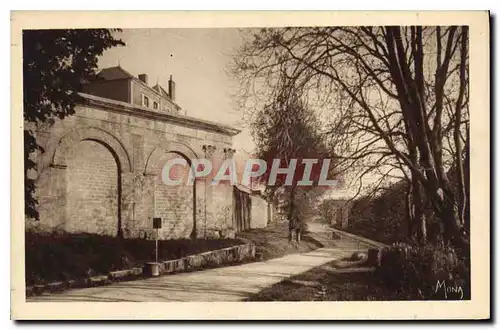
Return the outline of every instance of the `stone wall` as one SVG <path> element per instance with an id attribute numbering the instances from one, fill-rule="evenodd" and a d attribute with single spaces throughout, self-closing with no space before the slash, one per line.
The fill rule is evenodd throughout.
<path id="1" fill-rule="evenodd" d="M 163 219 L 160 235 L 162 239 L 191 237 L 194 227 L 198 237 L 204 236 L 205 228 L 217 226 L 232 227 L 232 217 L 227 215 L 232 206 L 232 192 L 226 186 L 209 186 L 205 193 L 205 180 L 197 180 L 193 186 L 165 186 L 161 179 L 161 168 L 170 157 L 182 157 L 189 161 L 195 158 L 211 158 L 218 159 L 226 157 L 222 149 L 232 147 L 232 137 L 239 132 L 229 127 L 172 114 L 163 114 L 134 107 L 130 104 L 86 95 L 84 104 L 77 106 L 74 115 L 55 122 L 52 126 L 43 125 L 37 128 L 37 140 L 46 151 L 38 157 L 37 195 L 39 202 L 40 222 L 27 220 L 27 226 L 36 226 L 44 230 L 60 230 L 72 232 L 85 232 L 115 236 L 121 232 L 126 237 L 152 237 L 152 217 L 157 216 Z M 202 147 L 208 144 L 216 147 L 212 155 L 207 155 Z M 179 174 L 184 177 L 190 173 L 188 168 Z"/>
<path id="2" fill-rule="evenodd" d="M 234 203 L 233 208 L 233 216 L 237 231 L 244 231 L 250 229 L 267 227 L 272 220 L 273 214 L 272 205 L 259 193 L 248 188 L 247 186 L 238 186 L 234 187 L 233 194 L 233 199 Z"/>
<path id="3" fill-rule="evenodd" d="M 68 161 L 67 166 L 67 194 L 68 216 L 66 226 L 66 230 L 70 232 L 83 232 L 113 235 L 117 234 L 118 204 L 118 170 L 117 163 L 112 154 L 104 145 L 94 141 L 89 140 L 78 143 L 78 152 L 73 155 Z M 89 217 L 87 210 L 92 210 Z"/>
<path id="4" fill-rule="evenodd" d="M 267 227 L 269 219 L 268 208 L 268 202 L 263 198 L 261 196 L 251 195 L 251 215 L 250 226 L 253 230 L 253 228 L 263 228 Z"/>

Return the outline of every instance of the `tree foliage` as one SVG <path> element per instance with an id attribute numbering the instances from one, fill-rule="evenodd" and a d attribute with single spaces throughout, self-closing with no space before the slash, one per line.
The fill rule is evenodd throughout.
<path id="1" fill-rule="evenodd" d="M 301 99 L 287 93 L 288 89 L 284 88 L 266 105 L 254 114 L 255 119 L 251 124 L 251 129 L 256 145 L 256 157 L 267 162 L 267 170 L 259 179 L 263 182 L 269 182 L 273 162 L 279 160 L 280 167 L 294 167 L 292 181 L 285 175 L 277 175 L 275 184 L 267 184 L 266 189 L 268 194 L 274 198 L 285 200 L 288 211 L 288 219 L 291 231 L 301 225 L 295 219 L 300 221 L 309 216 L 310 211 L 308 207 L 317 194 L 324 191 L 326 187 L 318 187 L 323 159 L 329 159 L 330 154 L 326 146 L 324 138 L 321 134 L 319 121 L 313 111 L 305 107 Z M 306 168 L 305 159 L 313 159 L 318 161 L 312 165 L 308 179 L 312 184 L 308 186 L 302 186 L 298 183 L 303 179 Z M 333 171 L 331 165 L 327 178 L 331 178 Z M 311 192 L 313 185 L 315 189 Z"/>
<path id="2" fill-rule="evenodd" d="M 377 177 L 374 187 L 384 186 L 388 181 L 402 179 L 409 182 L 408 201 L 408 219 L 416 223 L 416 230 L 425 242 L 425 220 L 422 216 L 422 194 L 426 195 L 443 226 L 445 241 L 464 246 L 469 221 L 465 217 L 468 193 L 464 172 L 464 144 L 468 129 L 469 114 L 468 65 L 468 27 L 399 27 L 386 27 L 322 27 L 263 29 L 251 32 L 235 59 L 235 72 L 242 85 L 240 106 L 247 108 L 256 102 L 271 97 L 285 88 L 289 95 L 301 96 L 307 106 L 327 112 L 330 125 L 331 146 L 342 161 L 338 165 L 353 176 L 361 189 L 365 176 Z M 456 167 L 455 173 L 458 189 L 452 189 L 448 172 L 452 166 Z"/>
<path id="3" fill-rule="evenodd" d="M 267 164 L 267 170 L 259 179 L 263 182 L 268 182 L 271 169 L 274 159 L 279 159 L 281 168 L 289 166 L 292 160 L 296 160 L 296 168 L 292 182 L 295 187 L 302 178 L 304 173 L 304 165 L 301 160 L 308 159 L 319 159 L 320 161 L 329 156 L 324 139 L 321 135 L 319 129 L 320 126 L 314 112 L 304 107 L 300 100 L 290 99 L 276 99 L 260 111 L 251 125 L 251 131 L 256 143 L 257 158 L 265 160 Z M 319 178 L 319 166 L 315 166 L 311 172 L 311 181 L 317 183 Z M 283 186 L 285 183 L 285 175 L 277 175 L 276 186 Z"/>
<path id="4" fill-rule="evenodd" d="M 113 30 L 103 29 L 63 29 L 59 30 L 23 30 L 23 111 L 25 123 L 24 138 L 25 194 L 25 213 L 27 217 L 39 219 L 36 207 L 38 203 L 34 195 L 35 191 L 35 182 L 30 173 L 36 170 L 36 164 L 32 157 L 33 153 L 45 151 L 36 143 L 36 125 L 42 123 L 53 124 L 56 119 L 63 119 L 67 116 L 74 114 L 74 107 L 79 102 L 82 85 L 87 78 L 95 74 L 97 68 L 98 58 L 106 49 L 117 46 L 125 45 L 120 39 L 116 39 L 113 35 Z"/>

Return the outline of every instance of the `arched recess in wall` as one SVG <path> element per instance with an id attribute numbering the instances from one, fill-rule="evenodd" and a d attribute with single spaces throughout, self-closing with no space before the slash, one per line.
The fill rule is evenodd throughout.
<path id="1" fill-rule="evenodd" d="M 184 237 L 197 238 L 196 184 L 186 185 L 185 181 L 192 170 L 191 165 L 191 160 L 198 158 L 195 152 L 187 145 L 177 142 L 170 141 L 161 143 L 154 148 L 147 158 L 144 173 L 145 175 L 153 178 L 153 210 L 154 216 L 163 218 L 162 231 L 164 238 Z M 184 179 L 181 184 L 174 186 L 167 186 L 161 179 L 162 170 L 167 161 L 174 158 L 181 158 L 185 160 L 188 166 L 182 166 L 172 167 L 169 176 L 174 170 L 174 176 L 177 175 L 177 179 Z"/>
<path id="2" fill-rule="evenodd" d="M 61 169 L 65 169 L 66 175 L 66 203 L 67 209 L 66 230 L 70 232 L 82 232 L 118 236 L 123 236 L 122 205 L 122 174 L 130 172 L 132 168 L 129 156 L 125 149 L 118 139 L 110 133 L 99 128 L 91 127 L 72 129 L 60 139 L 52 158 L 52 166 Z"/>
<path id="3" fill-rule="evenodd" d="M 74 152 L 74 148 L 80 141 L 89 140 L 99 141 L 103 144 L 108 146 L 111 151 L 116 154 L 117 159 L 119 160 L 121 171 L 123 174 L 132 171 L 132 163 L 128 153 L 122 143 L 111 133 L 103 129 L 96 127 L 83 127 L 79 128 L 76 128 L 69 131 L 61 138 L 59 140 L 53 152 L 51 159 L 51 166 L 67 166 L 67 162 L 68 156 Z"/>

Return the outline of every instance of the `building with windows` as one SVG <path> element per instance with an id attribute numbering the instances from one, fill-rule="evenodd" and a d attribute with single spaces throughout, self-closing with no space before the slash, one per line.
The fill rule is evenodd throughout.
<path id="1" fill-rule="evenodd" d="M 148 74 L 140 74 L 136 77 L 131 74 L 121 67 L 117 66 L 103 69 L 99 72 L 94 79 L 88 82 L 83 89 L 84 93 L 127 103 L 137 106 L 169 113 L 181 114 L 181 107 L 175 103 L 175 84 L 171 75 L 168 84 L 168 92 L 158 83 L 153 86 L 148 85 Z"/>
<path id="2" fill-rule="evenodd" d="M 228 185 L 210 185 L 204 180 L 197 180 L 194 185 L 166 186 L 161 179 L 162 169 L 167 160 L 173 157 L 182 157 L 189 163 L 196 158 L 206 158 L 220 161 L 233 155 L 233 137 L 240 131 L 230 126 L 186 116 L 175 100 L 175 83 L 171 76 L 166 90 L 160 85 L 149 86 L 147 74 L 134 76 L 119 66 L 101 70 L 95 78 L 85 84 L 82 95 L 82 102 L 75 107 L 75 114 L 50 125 L 44 124 L 34 128 L 39 142 L 46 152 L 37 156 L 36 192 L 39 204 L 40 221 L 27 220 L 27 227 L 37 227 L 41 230 L 61 230 L 73 233 L 81 232 L 124 237 L 151 237 L 153 230 L 153 218 L 161 217 L 160 239 L 174 238 L 205 237 L 214 231 L 218 232 L 233 228 L 233 188 Z M 191 167 L 182 167 L 176 175 L 187 177 Z"/>

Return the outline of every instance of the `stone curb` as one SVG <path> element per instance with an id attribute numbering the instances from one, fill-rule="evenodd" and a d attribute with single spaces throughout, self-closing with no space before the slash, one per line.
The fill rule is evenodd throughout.
<path id="1" fill-rule="evenodd" d="M 331 231 L 339 235 L 347 237 L 366 244 L 371 246 L 375 248 L 383 248 L 388 247 L 387 245 L 382 243 L 371 240 L 360 236 L 342 231 L 334 228 L 330 228 Z"/>
<path id="2" fill-rule="evenodd" d="M 136 267 L 134 268 L 122 270 L 112 271 L 108 273 L 108 278 L 113 281 L 118 281 L 136 277 L 141 276 L 142 276 L 144 270 L 140 267 Z"/>
<path id="3" fill-rule="evenodd" d="M 197 270 L 209 266 L 212 268 L 238 262 L 249 261 L 255 259 L 255 244 L 248 243 L 192 255 L 178 259 L 159 262 L 160 266 L 160 275 L 164 275 L 177 273 Z M 108 272 L 108 275 L 102 275 L 76 280 L 70 280 L 62 282 L 54 282 L 42 285 L 27 286 L 25 291 L 27 297 L 35 295 L 40 295 L 44 293 L 57 293 L 69 289 L 102 286 L 110 284 L 114 282 L 136 279 L 140 277 L 148 277 L 145 270 L 146 266 Z M 214 262 L 211 258 L 217 258 L 217 256 L 224 256 L 224 251 L 231 257 L 225 260 L 223 257 L 215 260 L 220 260 L 220 263 Z M 248 248 L 247 253 L 242 254 L 238 254 L 237 250 Z"/>

